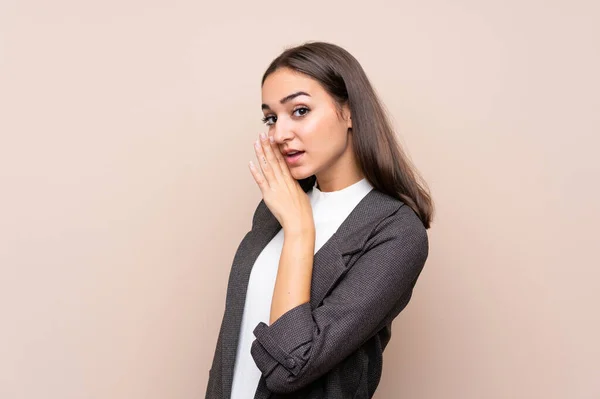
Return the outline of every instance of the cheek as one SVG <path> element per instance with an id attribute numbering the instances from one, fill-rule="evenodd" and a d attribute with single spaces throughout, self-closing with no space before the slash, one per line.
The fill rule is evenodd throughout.
<path id="1" fill-rule="evenodd" d="M 339 124 L 335 118 L 327 113 L 325 114 L 315 114 L 317 111 L 313 111 L 312 117 L 305 120 L 303 122 L 298 128 L 296 132 L 308 151 L 309 149 L 321 151 L 325 148 L 335 145 L 332 141 L 338 142 L 340 139 L 339 128 Z"/>
<path id="2" fill-rule="evenodd" d="M 310 146 L 314 145 L 315 142 L 318 141 L 321 136 L 321 132 L 324 130 L 322 124 L 322 119 L 316 118 L 312 118 L 303 122 L 297 133 L 305 145 Z"/>

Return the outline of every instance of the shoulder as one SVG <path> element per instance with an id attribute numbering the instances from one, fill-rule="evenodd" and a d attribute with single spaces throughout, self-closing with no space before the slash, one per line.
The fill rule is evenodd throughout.
<path id="1" fill-rule="evenodd" d="M 408 233 L 423 237 L 427 237 L 427 231 L 423 223 L 415 211 L 402 201 L 396 200 L 399 204 L 399 208 L 387 217 L 386 216 L 376 228 L 381 231 L 386 231 L 390 233 Z"/>
<path id="2" fill-rule="evenodd" d="M 378 245 L 384 242 L 392 241 L 397 244 L 397 250 L 405 252 L 408 251 L 413 252 L 418 257 L 427 258 L 429 250 L 429 240 L 427 230 L 421 220 L 413 209 L 402 201 L 388 196 L 388 200 L 396 204 L 398 208 L 381 220 L 375 227 L 371 233 L 368 246 Z"/>

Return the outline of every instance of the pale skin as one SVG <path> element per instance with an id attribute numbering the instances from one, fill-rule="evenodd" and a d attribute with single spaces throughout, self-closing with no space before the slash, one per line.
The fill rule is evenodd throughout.
<path id="1" fill-rule="evenodd" d="M 263 111 L 269 131 L 261 134 L 254 147 L 259 167 L 250 162 L 250 170 L 261 192 L 266 205 L 280 223 L 284 232 L 284 240 L 274 289 L 270 314 L 270 325 L 282 315 L 297 306 L 309 302 L 315 244 L 315 228 L 310 200 L 297 181 L 315 174 L 319 189 L 324 192 L 337 191 L 357 182 L 364 177 L 358 166 L 352 149 L 351 118 L 348 106 L 343 106 L 340 112 L 333 99 L 318 82 L 305 75 L 284 68 L 276 71 L 267 77 L 262 88 Z M 282 152 L 290 149 L 305 151 L 296 163 L 287 162 Z"/>

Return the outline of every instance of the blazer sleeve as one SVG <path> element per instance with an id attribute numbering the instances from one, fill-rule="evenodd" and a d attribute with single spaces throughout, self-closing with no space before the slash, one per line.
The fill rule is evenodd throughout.
<path id="1" fill-rule="evenodd" d="M 346 357 L 357 350 L 381 329 L 393 320 L 409 301 L 413 287 L 423 267 L 428 255 L 428 239 L 426 230 L 414 211 L 404 204 L 393 214 L 382 221 L 374 230 L 370 244 L 338 284 L 316 309 L 311 310 L 310 303 L 301 304 L 289 310 L 269 326 L 261 321 L 253 331 L 256 338 L 251 345 L 251 355 L 265 378 L 268 389 L 275 393 L 291 393 L 307 385 L 332 369 Z"/>

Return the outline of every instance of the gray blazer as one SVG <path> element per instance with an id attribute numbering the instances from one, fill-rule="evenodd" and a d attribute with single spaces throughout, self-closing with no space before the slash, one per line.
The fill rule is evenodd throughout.
<path id="1" fill-rule="evenodd" d="M 341 399 L 348 398 L 359 399 L 372 397 L 381 377 L 382 367 L 382 353 L 390 339 L 392 321 L 409 302 L 415 284 L 428 256 L 428 236 L 423 224 L 412 209 L 399 200 L 373 189 L 359 203 L 325 244 L 316 252 L 314 259 L 310 302 L 296 306 L 285 313 L 270 326 L 262 322 L 255 326 L 251 354 L 262 373 L 256 392 L 248 392 L 247 398 L 261 399 L 272 398 Z M 242 240 L 235 254 L 229 277 L 224 314 L 216 345 L 205 398 L 210 399 L 230 399 L 233 370 L 248 281 L 252 267 L 259 254 L 282 227 L 261 199 L 254 213 L 251 229 Z"/>

